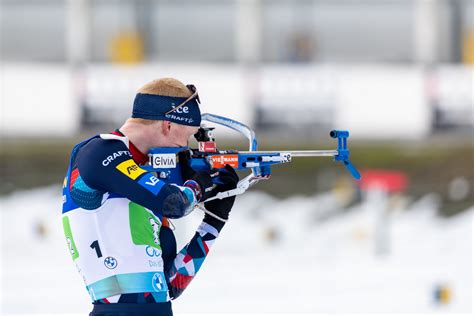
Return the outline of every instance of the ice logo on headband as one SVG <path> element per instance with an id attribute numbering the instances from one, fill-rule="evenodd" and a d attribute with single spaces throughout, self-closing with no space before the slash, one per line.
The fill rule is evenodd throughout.
<path id="1" fill-rule="evenodd" d="M 185 114 L 189 114 L 189 108 L 186 104 L 186 106 L 182 106 L 180 105 L 176 106 L 175 103 L 172 103 L 171 105 L 172 109 L 167 113 L 172 113 Z M 199 100 L 200 101 L 198 97 L 197 97 L 195 98 L 194 98 L 199 108 L 200 104 Z"/>
<path id="2" fill-rule="evenodd" d="M 174 102 L 171 103 L 171 107 L 172 109 L 165 113 L 165 118 L 179 123 L 199 126 L 199 121 L 196 122 L 196 119 L 192 117 L 196 115 L 200 116 L 199 106 L 200 106 L 199 98 L 193 95 L 186 100 L 182 103 L 176 106 Z M 193 113 L 194 109 L 190 108 L 186 103 L 188 102 L 192 102 L 194 101 L 197 108 L 197 113 Z"/>
<path id="3" fill-rule="evenodd" d="M 175 110 L 174 110 L 176 107 L 173 103 L 172 108 L 172 112 L 180 114 L 189 114 L 189 110 L 188 106 L 179 107 Z"/>

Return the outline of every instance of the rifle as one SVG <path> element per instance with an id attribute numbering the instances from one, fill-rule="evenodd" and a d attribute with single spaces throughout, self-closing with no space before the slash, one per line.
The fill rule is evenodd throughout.
<path id="1" fill-rule="evenodd" d="M 183 151 L 189 151 L 190 155 L 188 162 L 191 168 L 197 171 L 208 171 L 214 169 L 223 169 L 227 163 L 236 170 L 249 170 L 250 174 L 238 182 L 236 189 L 218 193 L 217 195 L 206 200 L 222 199 L 231 196 L 242 194 L 261 180 L 268 180 L 271 175 L 271 165 L 290 163 L 294 157 L 334 157 L 335 162 L 341 162 L 356 180 L 360 180 L 361 176 L 349 159 L 350 154 L 347 143 L 349 131 L 335 130 L 330 131 L 330 137 L 337 139 L 337 150 L 308 150 L 286 151 L 259 151 L 257 139 L 254 131 L 246 125 L 235 120 L 212 114 L 204 113 L 200 120 L 217 124 L 235 130 L 247 138 L 249 142 L 249 151 L 228 150 L 222 151 L 218 150 L 213 135 L 213 127 L 201 126 L 194 136 L 198 143 L 198 149 L 191 149 L 187 147 L 168 147 L 152 148 L 149 153 L 149 166 L 143 166 L 147 171 L 155 172 L 160 180 L 181 185 L 183 181 L 177 155 Z"/>

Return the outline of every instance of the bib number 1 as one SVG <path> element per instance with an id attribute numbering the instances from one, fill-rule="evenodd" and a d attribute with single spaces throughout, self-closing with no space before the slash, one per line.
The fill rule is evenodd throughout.
<path id="1" fill-rule="evenodd" d="M 90 248 L 95 249 L 96 253 L 98 258 L 101 258 L 102 257 L 102 253 L 99 245 L 98 240 L 95 240 L 90 246 Z"/>

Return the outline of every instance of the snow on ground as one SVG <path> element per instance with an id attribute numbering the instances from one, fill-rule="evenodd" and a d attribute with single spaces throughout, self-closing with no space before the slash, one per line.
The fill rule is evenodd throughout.
<path id="1" fill-rule="evenodd" d="M 447 220 L 438 218 L 429 203 L 417 203 L 408 210 L 393 212 L 385 225 L 389 234 L 383 237 L 388 241 L 381 249 L 379 255 L 375 255 L 374 236 L 379 233 L 375 228 L 377 208 L 365 203 L 323 221 L 319 219 L 320 205 L 327 204 L 330 194 L 324 194 L 312 197 L 295 197 L 285 200 L 277 200 L 259 192 L 250 192 L 238 198 L 231 217 L 198 275 L 181 297 L 173 303 L 175 314 L 219 312 L 253 313 L 264 312 L 293 313 L 300 312 L 323 313 L 472 313 L 473 281 L 472 267 L 474 207 L 458 216 Z M 91 307 L 85 288 L 68 254 L 60 220 L 61 197 L 59 188 L 53 187 L 15 193 L 0 200 L 1 255 L 1 304 L 4 314 L 24 313 L 28 314 L 79 313 L 86 316 Z M 186 218 L 174 221 L 179 246 L 183 245 L 193 234 L 202 217 L 199 210 Z M 434 293 L 437 286 L 446 286 L 451 292 L 450 304 L 435 303 Z"/>

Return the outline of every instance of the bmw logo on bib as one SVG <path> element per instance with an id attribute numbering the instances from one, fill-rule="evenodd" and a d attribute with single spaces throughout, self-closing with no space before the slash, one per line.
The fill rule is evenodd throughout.
<path id="1" fill-rule="evenodd" d="M 109 269 L 113 269 L 117 267 L 117 260 L 115 258 L 111 257 L 106 257 L 104 260 L 104 265 Z"/>
<path id="2" fill-rule="evenodd" d="M 153 288 L 157 291 L 162 291 L 163 289 L 163 279 L 160 273 L 155 273 L 153 276 L 152 280 L 152 284 Z"/>

